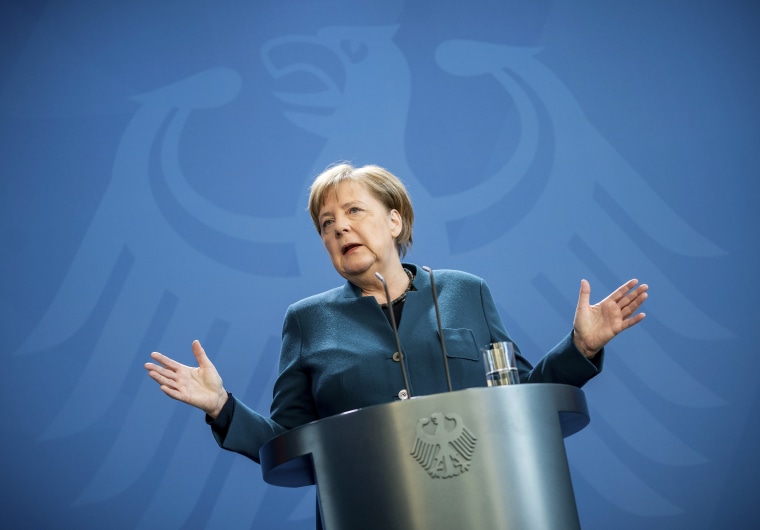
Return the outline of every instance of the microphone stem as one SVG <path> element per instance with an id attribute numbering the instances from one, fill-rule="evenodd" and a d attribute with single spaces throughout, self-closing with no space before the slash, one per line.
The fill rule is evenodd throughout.
<path id="1" fill-rule="evenodd" d="M 429 273 L 430 277 L 432 293 L 434 304 L 437 322 L 440 344 L 442 353 L 446 379 L 449 393 L 452 391 L 452 386 L 446 349 L 442 330 L 442 326 L 436 288 L 435 285 L 433 272 L 429 267 L 423 266 L 422 268 Z"/>
<path id="2" fill-rule="evenodd" d="M 405 362 L 405 356 L 402 350 L 393 308 L 393 304 L 391 300 L 387 283 L 380 273 L 376 272 L 375 275 L 381 282 L 384 288 L 387 302 L 387 306 L 399 356 L 399 360 L 401 367 L 404 384 L 408 398 L 412 398 Z"/>

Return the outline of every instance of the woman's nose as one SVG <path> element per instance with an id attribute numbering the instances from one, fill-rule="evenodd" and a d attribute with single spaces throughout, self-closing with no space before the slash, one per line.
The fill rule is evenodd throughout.
<path id="1" fill-rule="evenodd" d="M 339 236 L 343 234 L 344 232 L 348 232 L 349 228 L 349 222 L 345 219 L 336 218 L 334 223 L 334 227 L 336 235 Z"/>

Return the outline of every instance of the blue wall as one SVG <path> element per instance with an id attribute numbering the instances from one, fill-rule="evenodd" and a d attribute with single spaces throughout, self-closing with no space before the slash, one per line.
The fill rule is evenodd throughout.
<path id="1" fill-rule="evenodd" d="M 315 492 L 266 487 L 257 464 L 217 449 L 199 412 L 167 399 L 142 370 L 150 351 L 158 350 L 191 364 L 190 341 L 201 338 L 230 389 L 259 411 L 268 411 L 278 352 L 281 318 L 289 302 L 340 284 L 304 211 L 308 182 L 336 159 L 385 165 L 408 183 L 418 215 L 412 261 L 438 268 L 462 268 L 488 279 L 510 332 L 533 361 L 569 330 L 581 277 L 591 280 L 593 301 L 632 276 L 651 284 L 646 321 L 610 344 L 604 374 L 586 386 L 593 423 L 566 443 L 584 528 L 736 528 L 757 515 L 759 403 L 756 363 L 759 251 L 758 224 L 760 119 L 759 8 L 750 1 L 539 2 L 341 1 L 177 2 L 3 2 L 0 37 L 0 202 L 2 381 L 2 520 L 20 528 L 312 528 Z"/>

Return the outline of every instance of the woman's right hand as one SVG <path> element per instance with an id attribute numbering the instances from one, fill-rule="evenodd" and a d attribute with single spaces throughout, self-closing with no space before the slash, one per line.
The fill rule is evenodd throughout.
<path id="1" fill-rule="evenodd" d="M 161 390 L 172 398 L 196 407 L 202 410 L 211 417 L 215 419 L 228 399 L 228 395 L 223 386 L 222 380 L 215 367 L 208 358 L 199 341 L 195 340 L 192 344 L 193 353 L 198 363 L 198 367 L 190 367 L 179 363 L 157 352 L 151 353 L 151 357 L 161 365 L 148 362 L 144 365 L 152 379 L 159 383 Z"/>

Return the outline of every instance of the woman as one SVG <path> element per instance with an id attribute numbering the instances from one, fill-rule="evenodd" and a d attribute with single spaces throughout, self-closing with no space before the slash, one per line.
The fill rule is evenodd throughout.
<path id="1" fill-rule="evenodd" d="M 429 275 L 415 265 L 400 261 L 412 243 L 413 208 L 402 182 L 386 170 L 375 165 L 358 168 L 343 164 L 331 167 L 313 181 L 309 202 L 310 214 L 336 271 L 347 280 L 346 285 L 302 300 L 289 307 L 284 322 L 280 366 L 269 418 L 254 412 L 225 390 L 222 380 L 197 340 L 191 345 L 199 366 L 190 368 L 154 351 L 152 358 L 160 364 L 148 363 L 144 367 L 167 395 L 203 410 L 220 447 L 244 454 L 258 463 L 260 447 L 275 435 L 308 422 L 342 412 L 407 397 L 388 313 L 384 288 L 375 273 L 385 277 L 395 312 L 413 396 L 446 391 L 446 380 L 440 357 L 439 341 Z M 601 371 L 604 345 L 620 332 L 643 320 L 644 313 L 634 314 L 647 297 L 647 286 L 631 279 L 598 304 L 589 305 L 590 285 L 583 279 L 572 331 L 534 367 L 516 351 L 521 381 L 563 383 L 580 387 Z M 435 275 L 453 389 L 486 385 L 479 349 L 486 343 L 509 340 L 488 288 L 483 280 L 463 272 L 441 270 Z"/>

